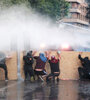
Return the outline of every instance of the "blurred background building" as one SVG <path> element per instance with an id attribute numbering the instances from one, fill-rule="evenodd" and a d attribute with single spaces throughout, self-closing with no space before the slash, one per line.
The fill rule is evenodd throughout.
<path id="1" fill-rule="evenodd" d="M 82 27 L 88 27 L 89 25 L 89 18 L 86 17 L 87 13 L 88 3 L 87 4 L 86 0 L 65 0 L 69 2 L 70 6 L 70 8 L 68 16 L 63 19 L 63 22 L 68 23 Z"/>

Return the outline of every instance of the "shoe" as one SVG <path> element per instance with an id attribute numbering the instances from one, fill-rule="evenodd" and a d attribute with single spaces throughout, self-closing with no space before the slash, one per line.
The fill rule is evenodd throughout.
<path id="1" fill-rule="evenodd" d="M 49 83 L 51 81 L 47 78 L 46 77 L 46 82 Z"/>
<path id="2" fill-rule="evenodd" d="M 8 78 L 6 78 L 5 81 L 8 81 Z"/>

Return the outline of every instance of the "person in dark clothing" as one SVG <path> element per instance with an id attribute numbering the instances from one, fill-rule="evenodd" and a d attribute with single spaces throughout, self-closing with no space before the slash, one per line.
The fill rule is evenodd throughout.
<path id="1" fill-rule="evenodd" d="M 32 51 L 31 51 L 29 52 L 28 52 L 26 56 L 23 57 L 24 63 L 24 68 L 25 80 L 27 80 L 27 79 L 28 73 L 31 79 L 32 75 L 35 81 L 33 66 L 32 68 L 32 66 L 34 62 L 34 60 L 32 56 Z"/>
<path id="2" fill-rule="evenodd" d="M 90 79 L 90 61 L 88 57 L 82 58 L 80 54 L 78 57 L 79 58 L 81 62 L 83 67 L 79 67 L 78 70 L 80 78 L 81 79 Z"/>
<path id="3" fill-rule="evenodd" d="M 6 63 L 6 59 L 12 58 L 8 56 L 6 58 L 6 55 L 2 52 L 0 52 L 0 68 L 4 69 L 5 73 L 5 80 L 8 81 L 8 72 Z"/>
<path id="4" fill-rule="evenodd" d="M 43 76 L 47 75 L 45 68 L 45 66 L 47 59 L 44 54 L 45 53 L 40 53 L 39 56 L 34 56 L 34 59 L 36 59 L 36 63 L 35 70 L 34 68 L 35 73 L 38 77 L 39 78 L 43 81 L 44 81 L 42 77 Z"/>
<path id="5" fill-rule="evenodd" d="M 53 81 L 55 81 L 55 77 L 57 77 L 57 83 L 59 80 L 58 76 L 60 75 L 59 63 L 60 59 L 60 53 L 58 51 L 58 59 L 55 58 L 55 56 L 51 56 L 51 61 L 48 55 L 48 57 L 49 61 L 48 59 L 50 65 L 51 73 L 47 76 L 46 80 L 47 82 L 51 80 L 49 79 L 53 79 Z"/>
<path id="6" fill-rule="evenodd" d="M 4 69 L 5 73 L 5 80 L 8 80 L 8 74 L 7 67 L 5 63 L 1 63 L 0 61 L 0 68 Z"/>

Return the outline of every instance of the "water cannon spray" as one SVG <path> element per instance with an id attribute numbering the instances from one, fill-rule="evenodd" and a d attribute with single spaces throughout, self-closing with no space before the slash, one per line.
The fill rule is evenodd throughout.
<path id="1" fill-rule="evenodd" d="M 46 46 L 44 43 L 41 43 L 40 46 L 40 48 L 42 51 L 45 50 Z"/>

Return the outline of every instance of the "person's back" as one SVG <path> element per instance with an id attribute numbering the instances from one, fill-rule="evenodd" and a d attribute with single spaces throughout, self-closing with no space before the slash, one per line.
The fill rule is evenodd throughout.
<path id="1" fill-rule="evenodd" d="M 87 71 L 90 72 L 90 60 L 86 59 L 85 58 L 84 65 L 84 69 L 85 67 Z"/>
<path id="2" fill-rule="evenodd" d="M 59 72 L 60 71 L 59 66 L 59 60 L 58 58 L 56 62 L 52 62 L 50 59 L 49 61 L 51 69 L 51 72 Z"/>
<path id="3" fill-rule="evenodd" d="M 39 56 L 34 56 L 34 57 L 36 60 L 36 64 L 35 69 L 40 69 L 45 70 L 45 66 L 47 59 L 43 53 L 40 53 Z"/>
<path id="4" fill-rule="evenodd" d="M 36 64 L 35 69 L 43 69 L 44 71 L 45 67 L 46 62 L 43 61 L 39 58 L 41 57 L 34 57 L 36 60 Z"/>
<path id="5" fill-rule="evenodd" d="M 25 65 L 31 65 L 31 67 L 34 61 L 32 57 L 27 55 L 23 57 L 23 58 Z"/>

